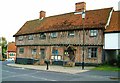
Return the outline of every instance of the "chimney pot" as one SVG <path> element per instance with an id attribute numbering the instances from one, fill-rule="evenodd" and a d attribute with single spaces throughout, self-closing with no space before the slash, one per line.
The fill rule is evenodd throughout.
<path id="1" fill-rule="evenodd" d="M 86 10 L 86 3 L 84 2 L 79 2 L 75 4 L 75 9 L 76 7 L 75 12 L 84 12 L 82 11 Z"/>
<path id="2" fill-rule="evenodd" d="M 40 11 L 40 15 L 39 18 L 41 19 L 45 17 L 46 16 L 46 12 L 44 11 Z"/>

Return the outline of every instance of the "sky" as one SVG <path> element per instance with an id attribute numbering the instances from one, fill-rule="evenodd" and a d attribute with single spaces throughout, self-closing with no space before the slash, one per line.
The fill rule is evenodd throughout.
<path id="1" fill-rule="evenodd" d="M 46 11 L 46 17 L 55 15 L 67 13 L 76 11 L 75 10 L 75 3 L 80 2 L 86 2 L 86 10 L 93 10 L 97 9 L 113 7 L 116 12 L 118 9 L 118 4 L 119 0 L 0 0 L 0 37 L 5 37 L 9 43 L 10 42 L 15 41 L 15 38 L 13 36 L 24 24 L 27 21 L 37 19 L 39 18 L 39 13 L 41 10 Z"/>

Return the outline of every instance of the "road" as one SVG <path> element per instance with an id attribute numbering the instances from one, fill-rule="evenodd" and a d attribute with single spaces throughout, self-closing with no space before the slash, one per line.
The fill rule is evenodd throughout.
<path id="1" fill-rule="evenodd" d="M 116 80 L 111 79 L 109 78 L 118 76 L 118 73 L 116 72 L 111 72 L 95 71 L 90 71 L 82 73 L 72 74 L 63 73 L 53 72 L 46 71 L 34 70 L 26 69 L 22 68 L 10 67 L 6 65 L 9 62 L 2 62 L 2 81 L 118 81 Z"/>

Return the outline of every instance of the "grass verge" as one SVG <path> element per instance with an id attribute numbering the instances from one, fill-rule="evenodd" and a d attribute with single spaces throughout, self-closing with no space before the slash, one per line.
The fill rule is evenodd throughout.
<path id="1" fill-rule="evenodd" d="M 119 68 L 115 66 L 104 65 L 100 65 L 100 66 L 94 68 L 91 70 L 95 70 L 106 71 L 114 71 L 118 72 L 119 71 L 120 73 L 120 68 Z"/>

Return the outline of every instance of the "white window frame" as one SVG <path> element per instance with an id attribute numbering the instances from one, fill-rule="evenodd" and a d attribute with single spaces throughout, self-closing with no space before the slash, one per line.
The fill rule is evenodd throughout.
<path id="1" fill-rule="evenodd" d="M 92 37 L 96 37 L 98 34 L 98 30 L 90 30 L 90 36 Z"/>

